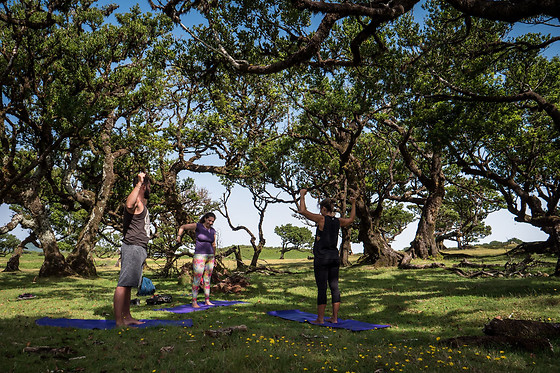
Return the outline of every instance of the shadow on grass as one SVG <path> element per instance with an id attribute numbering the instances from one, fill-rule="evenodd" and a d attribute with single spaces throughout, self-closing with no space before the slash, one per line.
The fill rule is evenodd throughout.
<path id="1" fill-rule="evenodd" d="M 411 329 L 415 329 L 416 338 L 433 338 L 433 330 L 444 328 L 450 333 L 463 334 L 463 330 L 479 333 L 483 326 L 481 319 L 486 318 L 482 314 L 477 317 L 471 314 L 484 311 L 484 299 L 492 300 L 499 304 L 502 299 L 518 300 L 523 299 L 550 307 L 560 304 L 555 288 L 560 286 L 559 280 L 548 278 L 506 278 L 466 279 L 440 270 L 406 271 L 398 270 L 368 271 L 355 268 L 346 268 L 341 270 L 340 286 L 342 295 L 340 317 L 378 324 L 390 324 L 402 327 L 402 334 L 408 333 Z M 267 310 L 298 309 L 315 313 L 315 284 L 311 273 L 303 273 L 290 276 L 262 276 L 249 291 L 252 298 L 266 298 Z M 422 310 L 422 303 L 430 304 L 431 309 Z M 305 294 L 295 287 L 309 289 Z M 393 329 L 392 334 L 401 334 Z M 477 309 L 476 302 L 482 305 Z"/>
<path id="2" fill-rule="evenodd" d="M 430 341 L 443 330 L 449 336 L 480 333 L 485 316 L 472 314 L 481 311 L 485 306 L 471 306 L 471 299 L 477 299 L 480 305 L 487 299 L 492 301 L 525 299 L 546 307 L 557 307 L 560 303 L 556 289 L 560 287 L 560 280 L 552 278 L 488 278 L 466 279 L 440 269 L 428 269 L 419 271 L 390 269 L 375 270 L 364 267 L 341 268 L 340 279 L 342 298 L 340 318 L 379 324 L 391 324 L 393 329 L 374 331 L 376 337 L 392 339 L 404 338 Z M 316 289 L 311 262 L 303 262 L 292 265 L 273 265 L 290 270 L 292 274 L 253 273 L 249 275 L 250 287 L 240 294 L 211 293 L 211 299 L 224 300 L 241 300 L 249 303 L 182 314 L 175 314 L 154 309 L 190 303 L 190 285 L 180 286 L 176 278 L 161 278 L 147 274 L 155 283 L 157 293 L 173 295 L 173 303 L 149 307 L 145 302 L 146 297 L 140 297 L 142 304 L 131 309 L 135 317 L 179 320 L 186 318 L 193 319 L 195 331 L 244 324 L 254 330 L 274 330 L 296 334 L 309 330 L 322 331 L 327 328 L 296 323 L 267 315 L 267 311 L 293 309 L 316 313 Z M 89 280 L 75 278 L 39 279 L 34 283 L 35 274 L 30 273 L 2 274 L 1 281 L 3 289 L 20 289 L 24 283 L 27 289 L 36 288 L 41 298 L 78 302 L 85 300 L 94 300 L 103 302 L 90 308 L 94 316 L 108 319 L 112 318 L 112 293 L 116 284 L 116 271 L 100 272 L 99 279 Z M 36 316 L 71 317 L 67 310 Z M 11 323 L 9 319 L 3 319 L 1 323 Z M 16 316 L 12 321 L 19 323 Z"/>

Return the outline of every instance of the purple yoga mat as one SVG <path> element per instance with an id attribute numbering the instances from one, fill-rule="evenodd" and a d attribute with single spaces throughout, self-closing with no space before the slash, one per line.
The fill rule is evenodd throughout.
<path id="1" fill-rule="evenodd" d="M 154 309 L 154 311 L 165 311 L 175 313 L 188 313 L 196 311 L 205 310 L 211 308 L 223 306 L 228 306 L 242 303 L 246 303 L 248 302 L 236 301 L 221 301 L 218 300 L 214 301 L 210 301 L 214 304 L 211 306 L 200 304 L 200 308 L 193 308 L 190 304 L 186 305 L 182 305 L 169 308 Z"/>
<path id="2" fill-rule="evenodd" d="M 344 320 L 339 318 L 337 323 L 326 322 L 323 324 L 313 324 L 315 325 L 345 329 L 353 331 L 359 331 L 372 330 L 391 327 L 388 325 L 373 324 L 354 320 Z M 316 319 L 318 315 L 301 311 L 297 309 L 292 310 L 270 311 L 267 314 L 289 320 L 300 322 L 309 322 Z"/>
<path id="3" fill-rule="evenodd" d="M 115 320 L 97 319 L 78 319 L 56 318 L 44 317 L 35 321 L 36 324 L 42 326 L 48 326 L 72 328 L 83 329 L 100 329 L 104 330 L 116 328 Z M 146 323 L 129 327 L 142 328 L 154 327 L 173 326 L 193 327 L 193 322 L 191 319 L 181 320 L 159 320 L 156 319 L 152 320 L 140 320 Z"/>

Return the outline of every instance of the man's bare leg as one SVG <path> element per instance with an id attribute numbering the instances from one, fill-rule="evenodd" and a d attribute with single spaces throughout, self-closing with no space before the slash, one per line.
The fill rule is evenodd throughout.
<path id="1" fill-rule="evenodd" d="M 117 286 L 114 295 L 113 305 L 114 309 L 116 326 L 119 327 L 123 326 L 144 324 L 144 322 L 135 319 L 131 316 L 130 309 L 131 291 L 131 287 L 127 287 Z"/>

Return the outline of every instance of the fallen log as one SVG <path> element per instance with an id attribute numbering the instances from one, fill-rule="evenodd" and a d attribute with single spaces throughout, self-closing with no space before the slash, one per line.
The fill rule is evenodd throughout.
<path id="1" fill-rule="evenodd" d="M 518 338 L 535 338 L 539 337 L 550 338 L 556 338 L 560 337 L 560 323 L 548 323 L 528 320 L 506 319 L 495 318 L 483 327 L 484 334 L 493 336 L 498 335 L 503 335 Z"/>
<path id="2" fill-rule="evenodd" d="M 483 270 L 472 273 L 471 272 L 468 276 L 468 278 L 473 278 L 485 276 L 486 277 L 500 277 L 507 276 L 507 274 L 501 271 L 486 271 Z"/>
<path id="3" fill-rule="evenodd" d="M 449 268 L 446 268 L 446 270 L 453 272 L 458 275 L 462 277 L 468 278 L 468 274 L 466 272 L 459 268 L 453 267 Z"/>
<path id="4" fill-rule="evenodd" d="M 439 343 L 455 347 L 466 345 L 485 346 L 508 345 L 515 348 L 519 348 L 530 352 L 547 351 L 553 351 L 553 347 L 548 338 L 560 338 L 560 324 L 556 323 L 546 323 L 537 321 L 509 319 L 502 319 L 497 317 L 484 326 L 482 331 L 486 335 L 480 336 L 462 336 L 443 340 Z"/>
<path id="5" fill-rule="evenodd" d="M 496 335 L 498 336 L 483 335 L 485 336 L 463 336 L 441 340 L 440 343 L 447 346 L 458 348 L 466 345 L 473 346 L 494 347 L 506 345 L 532 352 L 547 351 L 553 351 L 553 346 L 547 338 L 516 338 L 508 336 Z"/>

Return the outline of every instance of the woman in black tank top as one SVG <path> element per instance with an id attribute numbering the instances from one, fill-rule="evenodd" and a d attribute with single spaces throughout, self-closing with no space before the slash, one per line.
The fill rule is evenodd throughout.
<path id="1" fill-rule="evenodd" d="M 324 200 L 319 204 L 320 208 L 320 214 L 311 213 L 307 210 L 305 201 L 306 189 L 301 189 L 300 193 L 299 212 L 308 219 L 315 222 L 317 225 L 316 235 L 313 248 L 314 260 L 314 273 L 318 291 L 317 296 L 317 319 L 311 322 L 313 323 L 322 324 L 326 321 L 332 323 L 338 323 L 338 313 L 340 305 L 340 292 L 338 286 L 339 269 L 340 265 L 338 246 L 338 236 L 340 227 L 345 227 L 350 225 L 353 221 L 355 217 L 355 198 L 351 199 L 351 210 L 349 218 L 336 218 L 334 215 L 334 204 L 332 200 L 328 199 Z M 332 301 L 332 317 L 325 320 L 324 317 L 327 300 L 327 284 L 330 289 Z"/>

